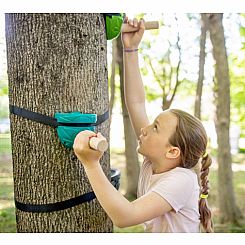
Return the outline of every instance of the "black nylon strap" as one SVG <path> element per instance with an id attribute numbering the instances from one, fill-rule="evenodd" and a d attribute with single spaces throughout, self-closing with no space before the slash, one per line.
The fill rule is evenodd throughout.
<path id="1" fill-rule="evenodd" d="M 15 199 L 15 204 L 16 208 L 22 211 L 27 212 L 38 213 L 49 212 L 58 211 L 73 207 L 82 203 L 91 201 L 96 197 L 94 193 L 95 192 L 91 192 L 87 193 L 71 199 L 59 202 L 47 204 L 26 204 L 19 202 L 16 200 Z"/>
<path id="2" fill-rule="evenodd" d="M 101 115 L 97 115 L 97 119 L 96 123 L 63 123 L 57 122 L 56 118 L 45 115 L 39 113 L 33 112 L 29 110 L 15 106 L 11 105 L 9 105 L 10 112 L 14 114 L 28 119 L 54 127 L 63 126 L 81 127 L 85 127 L 96 126 L 102 123 L 108 119 L 109 117 L 109 111 L 107 111 L 103 114 Z"/>
<path id="3" fill-rule="evenodd" d="M 58 211 L 73 207 L 81 204 L 85 202 L 89 202 L 96 198 L 96 194 L 92 191 L 81 195 L 77 197 L 73 198 L 63 201 L 54 203 L 44 204 L 28 204 L 22 203 L 18 201 L 15 198 L 15 204 L 16 208 L 22 211 L 27 212 L 38 213 L 51 212 Z M 111 169 L 112 174 L 111 177 L 111 184 L 118 190 L 119 190 L 120 180 L 120 174 L 119 170 Z"/>
<path id="4" fill-rule="evenodd" d="M 97 119 L 96 123 L 92 123 L 91 126 L 96 126 L 102 123 L 108 119 L 109 117 L 109 110 L 107 111 L 103 114 L 101 115 L 97 115 Z"/>
<path id="5" fill-rule="evenodd" d="M 9 108 L 11 113 L 28 119 L 51 126 L 56 128 L 58 125 L 57 121 L 55 118 L 38 113 L 30 111 L 31 110 L 26 110 L 26 109 L 11 105 L 9 105 Z"/>

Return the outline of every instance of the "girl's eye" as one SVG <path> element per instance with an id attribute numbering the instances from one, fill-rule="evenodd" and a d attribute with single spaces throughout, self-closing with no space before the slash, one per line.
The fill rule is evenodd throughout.
<path id="1" fill-rule="evenodd" d="M 157 131 L 157 125 L 154 125 L 153 130 L 156 131 Z"/>

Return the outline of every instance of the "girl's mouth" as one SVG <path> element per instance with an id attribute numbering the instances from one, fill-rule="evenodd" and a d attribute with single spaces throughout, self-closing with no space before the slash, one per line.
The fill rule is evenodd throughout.
<path id="1" fill-rule="evenodd" d="M 142 143 L 141 136 L 140 138 L 139 136 L 138 142 L 141 146 Z"/>

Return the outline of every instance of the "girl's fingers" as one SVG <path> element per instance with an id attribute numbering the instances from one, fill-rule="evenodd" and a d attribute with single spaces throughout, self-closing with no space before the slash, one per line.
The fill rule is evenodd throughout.
<path id="1" fill-rule="evenodd" d="M 124 21 L 124 23 L 128 23 L 128 18 L 129 17 L 125 16 Z"/>
<path id="2" fill-rule="evenodd" d="M 138 21 L 135 17 L 133 20 L 133 26 L 136 27 L 138 26 Z"/>
<path id="3" fill-rule="evenodd" d="M 131 20 L 128 20 L 128 22 L 132 27 L 133 25 L 133 20 L 129 19 Z"/>
<path id="4" fill-rule="evenodd" d="M 140 24 L 140 28 L 141 30 L 145 30 L 145 20 L 142 18 L 141 17 L 139 24 Z"/>

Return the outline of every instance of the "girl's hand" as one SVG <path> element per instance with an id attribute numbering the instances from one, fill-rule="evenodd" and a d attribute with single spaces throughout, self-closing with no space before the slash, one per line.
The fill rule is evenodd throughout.
<path id="1" fill-rule="evenodd" d="M 145 22 L 143 18 L 139 19 L 141 20 L 139 21 L 135 18 L 132 20 L 128 20 L 128 17 L 125 17 L 124 23 L 128 23 L 130 25 L 135 27 L 139 27 L 139 30 L 135 32 L 123 33 L 122 31 L 121 35 L 122 39 L 122 43 L 124 47 L 125 48 L 129 48 L 131 49 L 138 48 L 140 42 L 143 36 L 145 28 Z"/>
<path id="2" fill-rule="evenodd" d="M 76 136 L 76 137 L 74 141 L 73 148 L 76 155 L 79 160 L 80 160 L 84 167 L 88 167 L 90 168 L 94 166 L 99 164 L 99 161 L 103 154 L 104 153 L 90 148 L 89 143 L 89 141 L 92 136 L 97 136 L 95 135 L 97 134 L 92 131 L 86 130 L 81 132 Z M 104 137 L 99 133 L 98 132 L 97 137 Z"/>

